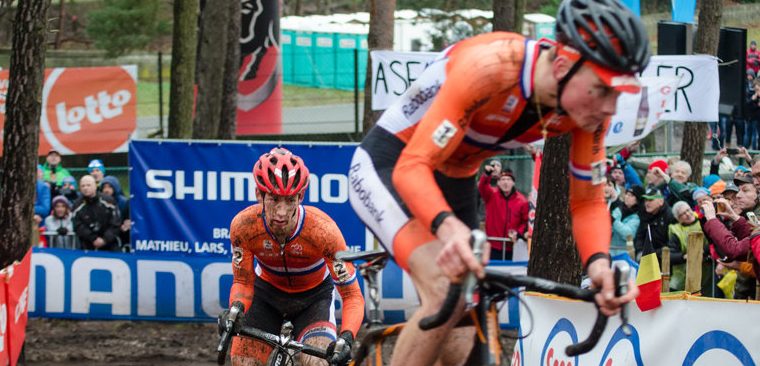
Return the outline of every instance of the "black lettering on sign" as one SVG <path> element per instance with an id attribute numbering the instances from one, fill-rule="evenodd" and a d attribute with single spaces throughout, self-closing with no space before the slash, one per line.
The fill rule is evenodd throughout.
<path id="1" fill-rule="evenodd" d="M 377 91 L 378 86 L 382 80 L 382 82 L 386 95 L 388 92 L 388 87 L 384 69 L 382 61 L 378 64 L 378 68 L 377 73 L 375 79 L 374 94 L 378 94 Z"/>
<path id="2" fill-rule="evenodd" d="M 678 87 L 674 95 L 674 110 L 678 112 L 679 100 L 679 92 L 683 97 L 686 107 L 691 114 L 692 108 L 688 96 L 686 92 L 686 88 L 693 84 L 694 78 L 694 73 L 692 70 L 685 66 L 658 65 L 656 71 L 656 76 L 670 75 L 668 76 L 682 77 Z M 666 108 L 665 113 L 673 112 Z M 671 69 L 675 69 L 671 72 L 669 70 Z"/>
<path id="3" fill-rule="evenodd" d="M 402 80 L 404 84 L 404 89 L 399 92 L 394 90 L 393 93 L 398 96 L 404 93 L 408 87 L 409 85 L 407 81 L 401 73 L 402 72 L 396 69 L 401 65 L 400 61 L 395 60 L 390 63 L 389 67 L 390 67 L 392 73 L 398 76 L 398 78 Z"/>

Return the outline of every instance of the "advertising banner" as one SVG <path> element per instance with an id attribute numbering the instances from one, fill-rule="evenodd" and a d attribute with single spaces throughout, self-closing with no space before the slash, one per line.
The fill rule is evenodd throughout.
<path id="1" fill-rule="evenodd" d="M 171 255 L 207 255 L 230 256 L 229 227 L 234 216 L 240 211 L 256 202 L 252 167 L 262 153 L 268 152 L 277 145 L 245 142 L 220 142 L 133 140 L 129 148 L 132 231 L 131 238 L 136 252 Z M 316 206 L 325 212 L 338 224 L 349 247 L 356 249 L 364 248 L 366 238 L 365 227 L 354 212 L 348 201 L 349 181 L 347 175 L 355 144 L 297 144 L 282 145 L 302 158 L 310 171 L 309 184 L 302 204 Z"/>
<path id="2" fill-rule="evenodd" d="M 267 134 L 279 134 L 282 130 L 282 72 L 280 64 L 281 49 L 279 42 L 280 31 L 279 26 L 279 0 L 241 0 L 242 19 L 240 40 L 241 66 L 239 72 L 238 86 L 237 135 Z"/>
<path id="3" fill-rule="evenodd" d="M 711 56 L 701 55 L 678 55 L 676 56 L 652 56 L 649 65 L 642 73 L 641 77 L 675 78 L 679 80 L 676 90 L 669 94 L 668 101 L 661 119 L 679 121 L 709 122 L 718 120 L 718 103 L 720 94 L 717 59 Z M 409 88 L 412 82 L 417 79 L 428 64 L 436 57 L 437 53 L 380 51 L 372 51 L 372 77 L 372 110 L 384 110 Z M 619 113 L 612 120 L 624 120 Z M 634 119 L 628 118 L 625 123 L 633 123 Z"/>
<path id="4" fill-rule="evenodd" d="M 136 94 L 137 66 L 65 68 L 46 69 L 42 95 L 42 111 L 40 121 L 39 155 L 46 155 L 51 148 L 65 155 L 99 153 L 126 152 L 128 141 L 135 131 L 137 125 Z M 6 99 L 9 83 L 9 70 L 2 70 L 0 74 L 0 131 L 5 124 L 7 106 Z M 2 133 L 0 133 L 0 153 L 2 153 Z"/>
<path id="5" fill-rule="evenodd" d="M 735 365 L 750 366 L 760 363 L 760 348 L 756 347 L 760 334 L 760 328 L 751 325 L 760 323 L 760 303 L 709 299 L 683 295 L 664 298 L 662 307 L 643 313 L 635 306 L 628 306 L 630 327 L 633 335 L 627 337 L 623 334 L 619 317 L 610 318 L 598 345 L 588 353 L 577 357 L 565 356 L 565 346 L 586 339 L 597 314 L 592 304 L 541 296 L 525 296 L 525 305 L 537 316 L 521 318 L 521 331 L 530 331 L 530 335 L 516 343 L 511 365 L 685 365 Z"/>
<path id="6" fill-rule="evenodd" d="M 34 248 L 32 259 L 31 281 L 29 285 L 29 311 L 31 316 L 55 318 L 88 319 L 105 319 L 173 321 L 215 321 L 217 315 L 227 306 L 232 280 L 231 257 L 190 257 L 186 256 L 162 257 L 134 254 L 95 252 L 44 248 Z M 419 300 L 410 277 L 391 261 L 379 276 L 379 292 L 384 323 L 391 324 L 405 321 L 419 307 Z M 502 327 L 517 327 L 519 323 L 516 299 L 502 309 L 500 319 Z M 494 261 L 492 265 L 503 270 L 518 274 L 526 274 L 527 262 Z M 336 293 L 336 318 L 341 319 L 341 307 L 340 296 Z M 360 275 L 358 281 L 367 297 L 368 292 Z"/>
<path id="7" fill-rule="evenodd" d="M 0 365 L 6 365 L 15 366 L 19 359 L 24 342 L 28 315 L 27 310 L 31 260 L 31 250 L 29 250 L 22 260 L 0 271 Z"/>
<path id="8" fill-rule="evenodd" d="M 437 54 L 432 52 L 400 52 L 383 50 L 381 51 L 371 51 L 372 71 L 372 110 L 385 110 L 401 95 L 406 91 L 422 72 L 433 60 Z"/>

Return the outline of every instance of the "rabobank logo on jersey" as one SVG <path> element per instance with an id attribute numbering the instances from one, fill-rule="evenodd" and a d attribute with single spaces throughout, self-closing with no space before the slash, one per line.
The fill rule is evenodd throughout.
<path id="1" fill-rule="evenodd" d="M 140 140 L 133 140 L 129 145 L 132 230 L 133 246 L 137 252 L 162 254 L 231 256 L 228 228 L 234 216 L 245 207 L 256 203 L 256 186 L 251 170 L 259 156 L 277 146 L 283 146 L 302 158 L 310 171 L 309 182 L 303 204 L 315 206 L 326 212 L 338 225 L 350 247 L 362 247 L 365 242 L 365 229 L 348 202 L 350 160 L 357 146 L 342 144 L 287 144 L 281 145 L 254 143 Z"/>

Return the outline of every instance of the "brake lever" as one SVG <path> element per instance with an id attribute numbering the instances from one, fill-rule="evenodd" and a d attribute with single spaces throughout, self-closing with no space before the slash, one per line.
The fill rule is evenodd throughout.
<path id="1" fill-rule="evenodd" d="M 629 290 L 628 285 L 630 273 L 630 266 L 626 263 L 617 262 L 614 267 L 614 278 L 616 286 L 615 293 L 616 297 L 622 296 L 628 293 Z M 621 306 L 620 312 L 621 328 L 624 335 L 627 337 L 633 335 L 628 321 L 628 304 L 626 303 Z"/>
<path id="2" fill-rule="evenodd" d="M 474 289 L 477 284 L 477 278 L 475 274 L 470 272 L 466 276 L 463 283 L 463 289 L 466 309 L 471 309 L 474 304 Z M 487 236 L 482 230 L 472 230 L 471 239 L 473 254 L 477 261 L 481 263 Z"/>

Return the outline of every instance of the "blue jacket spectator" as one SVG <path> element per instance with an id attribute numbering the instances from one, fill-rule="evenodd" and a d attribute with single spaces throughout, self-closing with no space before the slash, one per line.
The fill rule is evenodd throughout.
<path id="1" fill-rule="evenodd" d="M 47 182 L 44 181 L 42 177 L 43 173 L 43 169 L 41 165 L 37 165 L 36 195 L 34 209 L 34 220 L 38 225 L 42 223 L 43 219 L 49 215 L 51 208 L 51 189 Z"/>
<path id="2" fill-rule="evenodd" d="M 104 177 L 100 186 L 101 192 L 104 197 L 109 197 L 114 200 L 117 205 L 121 214 L 125 213 L 127 210 L 128 200 L 124 194 L 117 178 L 109 175 Z"/>
<path id="3" fill-rule="evenodd" d="M 627 238 L 630 237 L 632 241 L 640 224 L 640 220 L 639 215 L 640 207 L 639 203 L 645 190 L 640 186 L 633 186 L 627 189 L 622 199 L 623 203 L 614 209 L 611 214 L 613 219 L 612 228 L 612 236 L 610 248 L 611 254 L 614 255 L 626 251 Z"/>
<path id="4" fill-rule="evenodd" d="M 103 180 L 106 173 L 106 169 L 104 165 L 100 159 L 94 159 L 89 162 L 87 169 L 89 174 L 95 178 L 97 186 L 100 186 L 100 184 Z"/>

